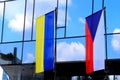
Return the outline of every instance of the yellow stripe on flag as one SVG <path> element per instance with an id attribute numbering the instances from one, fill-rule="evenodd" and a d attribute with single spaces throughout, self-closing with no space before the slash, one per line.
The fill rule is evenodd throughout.
<path id="1" fill-rule="evenodd" d="M 36 19 L 36 73 L 39 73 L 44 71 L 44 29 L 45 21 L 44 23 L 45 19 L 45 16 L 44 15 L 39 17 Z"/>

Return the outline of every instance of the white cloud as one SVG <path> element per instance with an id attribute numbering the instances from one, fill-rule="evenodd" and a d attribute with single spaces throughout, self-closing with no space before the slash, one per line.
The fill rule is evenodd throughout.
<path id="1" fill-rule="evenodd" d="M 55 10 L 55 9 L 57 5 L 57 0 L 36 0 L 35 13 L 35 17 L 37 17 L 44 14 L 49 12 L 53 10 Z"/>
<path id="2" fill-rule="evenodd" d="M 35 56 L 33 54 L 29 53 L 27 53 L 27 55 L 25 56 L 27 56 L 24 62 L 25 63 L 31 63 L 35 61 Z"/>
<path id="3" fill-rule="evenodd" d="M 7 2 L 5 8 L 5 19 L 9 21 L 10 20 L 14 18 L 17 14 L 24 14 L 25 1 L 17 0 L 15 1 Z"/>
<path id="4" fill-rule="evenodd" d="M 64 26 L 65 24 L 65 11 L 61 10 L 58 10 L 58 25 L 60 26 Z"/>
<path id="5" fill-rule="evenodd" d="M 4 4 L 2 3 L 0 3 L 0 16 L 4 15 L 3 14 L 3 8 Z"/>
<path id="6" fill-rule="evenodd" d="M 16 1 L 10 2 L 6 4 L 6 12 L 5 16 L 6 16 L 5 18 L 9 23 L 8 27 L 13 31 L 17 32 L 21 32 L 23 29 L 23 24 L 22 24 L 24 20 L 23 19 L 24 10 L 25 4 L 24 6 L 25 2 L 25 1 L 18 0 Z M 56 8 L 57 4 L 57 0 L 35 0 L 36 3 L 35 8 L 35 19 L 39 16 L 49 12 L 50 11 L 54 10 Z M 28 18 L 26 20 L 26 26 L 28 30 L 30 27 L 31 19 L 29 17 L 33 17 L 31 15 L 32 15 L 31 10 L 32 12 L 31 8 L 33 7 L 30 7 L 34 5 L 32 5 L 33 1 L 34 0 L 28 0 L 27 7 L 27 14 L 29 14 L 29 16 L 27 16 Z M 61 8 L 59 14 L 60 12 L 59 17 L 60 15 L 58 22 L 58 24 L 63 26 L 64 24 L 64 18 L 62 17 L 66 14 L 63 12 L 63 8 Z M 64 0 L 60 0 L 59 3 L 59 5 L 63 7 L 64 6 L 65 8 L 66 2 L 65 0 Z M 3 12 L 3 5 L 1 2 L 0 7 L 0 16 L 2 16 Z M 68 0 L 68 5 L 71 5 L 72 4 L 72 0 Z M 12 12 L 11 10 L 12 8 Z M 68 17 L 69 19 L 69 16 Z"/>
<path id="7" fill-rule="evenodd" d="M 49 12 L 50 11 L 54 10 L 57 6 L 57 0 L 36 0 L 36 4 L 37 2 L 35 11 L 36 13 L 35 18 L 39 16 Z M 65 10 L 63 8 L 59 8 L 58 13 L 58 25 L 60 26 L 64 26 L 65 24 L 64 25 L 65 21 Z M 66 1 L 67 0 L 59 0 L 59 5 L 60 7 L 64 7 L 65 9 Z M 72 1 L 70 0 L 68 0 L 68 5 L 72 4 Z M 68 16 L 68 20 L 70 18 L 68 14 L 67 18 Z M 32 1 L 31 2 L 32 4 Z"/>
<path id="8" fill-rule="evenodd" d="M 80 23 L 81 22 L 83 24 L 85 24 L 85 19 L 84 19 L 81 17 L 78 19 Z"/>
<path id="9" fill-rule="evenodd" d="M 113 75 L 110 75 L 109 78 L 109 80 L 114 80 Z"/>
<path id="10" fill-rule="evenodd" d="M 78 42 L 79 43 L 73 42 L 72 42 L 69 44 L 65 42 L 60 42 L 59 44 L 58 42 L 57 49 L 57 61 L 72 61 L 81 60 L 85 60 L 85 49 L 84 45 Z"/>
<path id="11" fill-rule="evenodd" d="M 46 6 L 46 4 L 51 4 L 53 6 L 57 6 L 57 0 L 36 0 L 36 3 L 43 4 L 43 2 Z M 66 4 L 66 0 L 59 0 L 59 5 L 61 6 L 65 6 Z M 68 5 L 71 5 L 72 4 L 72 0 L 68 0 Z M 33 3 L 33 1 L 31 0 L 28 1 L 31 3 Z M 49 6 L 50 6 L 51 5 L 49 5 Z"/>
<path id="12" fill-rule="evenodd" d="M 16 14 L 14 19 L 13 17 L 13 19 L 9 21 L 9 26 L 8 27 L 14 31 L 17 32 L 22 32 L 23 30 L 24 18 L 24 14 L 17 14 Z M 26 21 L 25 19 L 26 23 L 25 21 L 26 25 L 25 23 L 26 27 L 25 25 L 26 29 L 29 29 L 31 26 L 30 20 L 28 14 L 26 17 Z"/>
<path id="13" fill-rule="evenodd" d="M 14 1 L 6 3 L 5 14 L 5 20 L 9 21 L 8 22 L 8 27 L 13 31 L 17 32 L 21 32 L 23 29 L 24 15 L 23 17 L 24 11 L 24 1 L 18 0 L 16 1 Z M 0 16 L 4 16 L 2 15 L 3 13 L 3 3 L 0 3 Z M 26 24 L 27 30 L 29 28 L 30 22 L 28 21 L 30 21 L 28 17 L 26 20 Z M 11 10 L 12 8 L 12 12 Z"/>
<path id="14" fill-rule="evenodd" d="M 57 24 L 58 22 L 58 26 L 65 26 L 65 11 L 61 9 L 59 9 L 58 12 L 58 21 Z M 69 14 L 67 14 L 67 21 L 71 20 L 71 16 L 70 18 Z"/>
<path id="15" fill-rule="evenodd" d="M 118 34 L 114 35 L 113 35 L 111 43 L 114 50 L 119 51 L 120 51 L 120 35 Z M 118 28 L 117 28 L 112 32 L 114 33 L 118 33 L 119 32 L 120 34 L 120 29 Z"/>
<path id="16" fill-rule="evenodd" d="M 112 32 L 115 33 L 120 33 L 120 29 L 118 28 L 117 28 Z"/>
<path id="17" fill-rule="evenodd" d="M 59 0 L 59 5 L 64 6 L 66 5 L 66 0 Z M 72 0 L 68 0 L 68 5 L 71 5 L 72 4 Z"/>

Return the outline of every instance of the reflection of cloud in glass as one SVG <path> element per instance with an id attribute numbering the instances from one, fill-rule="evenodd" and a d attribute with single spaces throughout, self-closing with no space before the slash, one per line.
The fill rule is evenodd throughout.
<path id="1" fill-rule="evenodd" d="M 8 20 L 9 24 L 8 27 L 13 31 L 18 32 L 22 32 L 23 28 L 24 16 L 24 11 L 23 13 L 24 9 L 25 5 L 24 6 L 25 2 L 24 4 L 25 1 L 18 0 L 18 1 L 9 2 L 6 4 L 5 13 L 5 17 L 6 15 L 5 19 Z M 55 0 L 35 0 L 35 6 L 36 4 L 35 9 L 35 18 L 41 15 L 49 12 L 50 11 L 55 9 L 57 5 L 57 1 Z M 25 29 L 28 29 L 32 26 L 30 26 L 32 14 L 31 11 L 31 6 L 34 6 L 32 5 L 34 0 L 28 0 L 27 3 L 27 13 L 28 15 L 26 17 L 26 26 L 27 28 Z M 60 15 L 63 16 L 59 18 L 58 23 L 59 24 L 63 25 L 64 21 L 63 17 L 65 14 L 64 15 L 62 8 L 60 11 Z M 66 5 L 66 1 L 64 0 L 59 0 L 59 4 L 61 8 L 62 7 Z M 3 3 L 1 3 L 0 6 L 0 16 L 2 16 L 3 12 Z M 68 0 L 68 4 L 69 6 L 72 2 L 71 0 Z M 13 11 L 10 10 L 12 9 Z"/>
<path id="2" fill-rule="evenodd" d="M 14 19 L 13 17 L 13 19 L 9 21 L 9 26 L 8 26 L 11 30 L 12 28 L 12 31 L 18 32 L 22 32 L 23 30 L 24 19 L 24 15 L 22 14 L 16 14 Z M 25 24 L 26 24 L 25 28 L 28 29 L 32 26 L 31 25 L 30 21 L 31 21 L 28 15 L 26 17 Z"/>
<path id="3" fill-rule="evenodd" d="M 119 51 L 120 51 L 120 35 L 118 34 L 114 35 L 113 35 L 111 43 L 114 50 Z M 120 33 L 120 29 L 118 28 L 116 28 L 113 33 Z"/>
<path id="4" fill-rule="evenodd" d="M 65 11 L 61 9 L 59 9 L 58 12 L 58 23 L 57 21 L 58 25 L 59 26 L 64 26 L 65 24 Z M 70 17 L 67 13 L 67 17 L 69 21 Z"/>
<path id="5" fill-rule="evenodd" d="M 58 43 L 57 48 L 57 61 L 74 61 L 81 60 L 85 60 L 85 49 L 84 45 L 78 42 L 79 43 L 75 42 L 72 42 L 69 44 L 65 42 L 60 42 L 62 43 Z"/>
<path id="6" fill-rule="evenodd" d="M 3 12 L 3 5 L 5 4 L 1 3 L 0 4 L 0 16 L 2 16 Z"/>
<path id="7" fill-rule="evenodd" d="M 80 23 L 85 24 L 85 19 L 81 17 L 78 19 Z"/>
<path id="8" fill-rule="evenodd" d="M 66 4 L 66 0 L 59 0 L 59 4 L 62 6 L 65 6 Z M 71 5 L 72 4 L 72 0 L 68 0 L 68 5 Z"/>
<path id="9" fill-rule="evenodd" d="M 29 53 L 28 52 L 25 60 L 23 63 L 31 63 L 32 61 L 32 64 L 35 60 L 35 56 L 33 54 Z"/>

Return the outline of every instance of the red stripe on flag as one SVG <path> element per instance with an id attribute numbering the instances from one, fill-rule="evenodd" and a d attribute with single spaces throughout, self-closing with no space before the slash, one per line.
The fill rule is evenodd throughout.
<path id="1" fill-rule="evenodd" d="M 89 28 L 88 27 L 88 23 L 86 21 L 86 73 L 88 74 L 94 71 L 93 64 L 93 43 L 92 39 Z"/>

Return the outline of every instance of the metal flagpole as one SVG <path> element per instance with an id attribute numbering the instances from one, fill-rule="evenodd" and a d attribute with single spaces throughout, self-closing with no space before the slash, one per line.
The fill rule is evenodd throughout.
<path id="1" fill-rule="evenodd" d="M 104 10 L 104 20 L 105 32 L 105 47 L 106 53 L 105 51 L 106 55 L 105 53 L 106 58 L 105 63 L 105 71 L 107 74 L 107 67 L 108 69 L 107 64 L 108 57 L 107 50 L 107 33 L 106 20 L 106 8 L 104 6 L 104 0 L 102 0 L 102 7 Z"/>
<path id="2" fill-rule="evenodd" d="M 65 28 L 64 33 L 64 37 L 66 37 L 66 30 L 67 22 L 67 18 L 68 6 L 68 0 L 66 0 L 66 4 L 65 13 Z"/>
<path id="3" fill-rule="evenodd" d="M 94 12 L 94 0 L 92 0 L 92 15 Z"/>

